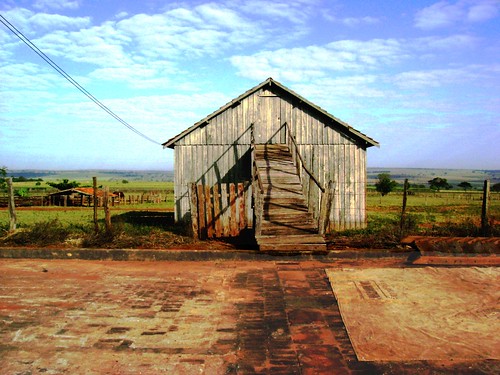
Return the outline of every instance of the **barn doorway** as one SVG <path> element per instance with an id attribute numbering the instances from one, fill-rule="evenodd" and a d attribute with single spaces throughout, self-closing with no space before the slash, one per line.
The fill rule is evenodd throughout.
<path id="1" fill-rule="evenodd" d="M 264 88 L 259 96 L 258 111 L 255 126 L 255 142 L 258 144 L 282 144 L 286 143 L 286 130 L 281 121 L 281 98 L 272 92 Z"/>

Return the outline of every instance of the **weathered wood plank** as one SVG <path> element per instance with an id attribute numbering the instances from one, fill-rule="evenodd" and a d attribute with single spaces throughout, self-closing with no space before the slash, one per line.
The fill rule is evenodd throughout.
<path id="1" fill-rule="evenodd" d="M 220 238 L 222 235 L 222 222 L 220 214 L 220 201 L 219 186 L 220 185 L 216 184 L 213 187 L 213 205 L 214 213 L 215 229 L 215 233 L 216 237 Z"/>
<path id="2" fill-rule="evenodd" d="M 229 196 L 230 202 L 230 235 L 232 236 L 236 236 L 240 233 L 238 232 L 237 219 L 237 210 L 236 191 L 235 186 L 234 184 L 230 184 L 229 189 L 230 187 L 230 198 Z"/>
<path id="3" fill-rule="evenodd" d="M 203 239 L 207 237 L 206 223 L 205 216 L 205 208 L 204 189 L 203 185 L 198 185 L 197 188 L 197 196 L 198 214 L 199 232 L 199 236 L 202 240 Z"/>
<path id="4" fill-rule="evenodd" d="M 195 239 L 199 239 L 198 213 L 197 194 L 196 188 L 196 184 L 192 183 L 190 186 L 190 196 L 191 216 L 192 234 Z"/>
<path id="5" fill-rule="evenodd" d="M 209 185 L 205 185 L 205 202 L 206 206 L 207 228 L 207 235 L 209 238 L 213 238 L 215 230 L 215 227 L 213 217 L 212 198 Z"/>
<path id="6" fill-rule="evenodd" d="M 242 183 L 238 183 L 238 202 L 239 202 L 238 206 L 239 220 L 238 218 L 239 230 L 245 229 L 246 225 L 245 204 L 244 188 L 244 184 Z"/>

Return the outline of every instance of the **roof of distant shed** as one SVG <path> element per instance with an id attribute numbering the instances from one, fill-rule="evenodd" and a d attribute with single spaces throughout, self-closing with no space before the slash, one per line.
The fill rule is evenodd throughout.
<path id="1" fill-rule="evenodd" d="M 49 194 L 50 195 L 62 195 L 79 194 L 87 196 L 93 196 L 93 188 L 91 187 L 77 187 L 79 188 L 74 188 L 63 190 Z M 104 191 L 99 189 L 98 188 L 96 193 L 99 197 L 104 195 Z M 117 195 L 110 192 L 109 191 L 108 196 L 112 197 Z"/>
<path id="2" fill-rule="evenodd" d="M 375 146 L 379 146 L 378 142 L 353 128 L 347 123 L 337 118 L 329 113 L 325 110 L 309 101 L 272 78 L 268 78 L 268 79 L 239 96 L 223 106 L 211 114 L 196 123 L 181 133 L 162 144 L 164 147 L 175 148 L 175 143 L 195 130 L 200 127 L 207 124 L 211 119 L 233 106 L 245 98 L 251 95 L 260 89 L 266 86 L 275 86 L 286 92 L 293 97 L 313 110 L 325 116 L 343 128 L 344 132 L 356 138 L 366 142 L 367 147 Z"/>

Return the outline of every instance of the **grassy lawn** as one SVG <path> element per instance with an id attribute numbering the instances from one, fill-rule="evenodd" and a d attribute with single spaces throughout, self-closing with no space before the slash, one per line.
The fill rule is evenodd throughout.
<path id="1" fill-rule="evenodd" d="M 93 209 L 88 207 L 23 207 L 17 209 L 17 225 L 21 233 L 33 231 L 42 237 L 54 228 L 79 246 L 140 247 L 163 247 L 171 244 L 188 243 L 190 240 L 183 229 L 173 224 L 173 211 L 174 205 L 173 186 L 172 182 L 150 182 L 132 181 L 126 184 L 126 189 L 121 189 L 127 195 L 136 195 L 147 194 L 156 188 L 164 194 L 161 203 L 121 204 L 110 207 L 113 225 L 113 233 L 104 233 L 104 209 L 98 208 L 99 233 L 94 233 Z M 408 196 L 407 205 L 407 219 L 404 234 L 455 235 L 459 236 L 478 235 L 479 231 L 482 201 L 480 192 L 465 193 L 448 191 L 436 193 L 418 193 Z M 363 246 L 391 246 L 398 243 L 400 234 L 399 228 L 402 200 L 402 193 L 394 192 L 384 197 L 370 191 L 367 196 L 367 209 L 368 227 L 362 230 L 350 231 L 334 234 L 332 238 L 346 238 Z M 500 219 L 500 193 L 492 193 L 490 203 L 490 216 L 497 224 Z M 0 239 L 6 236 L 9 223 L 9 212 L 5 209 L 0 209 Z M 28 244 L 35 239 L 21 238 L 20 243 L 11 242 L 11 244 Z M 32 183 L 17 183 L 16 187 L 34 187 Z M 498 223 L 491 234 L 499 236 Z M 119 185 L 109 185 L 113 189 Z M 53 241 L 49 235 L 47 241 Z"/>

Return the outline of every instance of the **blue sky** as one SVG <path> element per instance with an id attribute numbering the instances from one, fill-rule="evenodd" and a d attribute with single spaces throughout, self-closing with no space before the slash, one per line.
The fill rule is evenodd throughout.
<path id="1" fill-rule="evenodd" d="M 368 150 L 368 165 L 372 167 L 402 167 L 500 169 L 500 0 L 407 1 L 303 0 L 180 1 L 90 0 L 2 0 L 0 13 L 85 88 L 136 129 L 160 143 L 164 142 L 250 88 L 271 77 L 378 141 L 382 147 Z M 173 152 L 138 136 L 105 113 L 73 87 L 0 23 L 0 164 L 12 169 L 173 169 Z"/>

